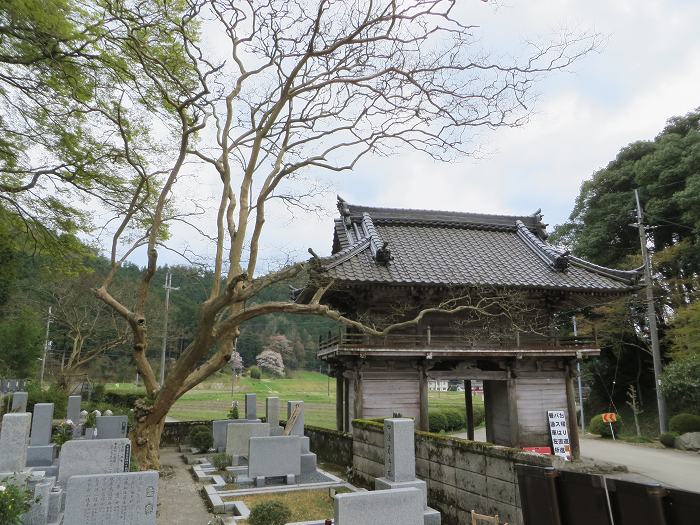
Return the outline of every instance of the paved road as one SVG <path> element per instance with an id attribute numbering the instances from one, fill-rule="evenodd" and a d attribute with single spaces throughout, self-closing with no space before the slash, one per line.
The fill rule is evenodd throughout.
<path id="1" fill-rule="evenodd" d="M 585 438 L 581 440 L 582 458 L 595 461 L 625 465 L 631 473 L 639 474 L 645 478 L 650 478 L 666 485 L 696 492 L 700 492 L 700 453 L 656 448 L 597 438 Z M 485 441 L 485 428 L 475 429 L 475 440 L 480 441 Z M 466 440 L 466 433 L 454 435 Z"/>
<path id="2" fill-rule="evenodd" d="M 605 439 L 586 438 L 581 440 L 581 449 L 582 457 L 605 462 L 621 464 L 627 466 L 629 471 L 652 478 L 666 485 L 696 492 L 700 492 L 700 453 L 647 447 L 649 446 L 636 445 Z"/>

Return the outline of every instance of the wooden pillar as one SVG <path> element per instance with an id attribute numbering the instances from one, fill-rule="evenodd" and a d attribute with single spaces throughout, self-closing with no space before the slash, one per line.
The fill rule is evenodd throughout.
<path id="1" fill-rule="evenodd" d="M 345 372 L 343 375 L 343 415 L 344 431 L 351 432 L 350 409 L 349 401 L 350 397 L 350 382 L 348 377 Z"/>
<path id="2" fill-rule="evenodd" d="M 336 429 L 339 431 L 345 431 L 344 424 L 344 388 L 342 370 L 340 369 L 336 369 Z"/>
<path id="3" fill-rule="evenodd" d="M 363 407 L 362 376 L 361 367 L 362 366 L 358 365 L 355 370 L 354 385 L 354 410 L 353 419 L 363 418 Z"/>
<path id="4" fill-rule="evenodd" d="M 516 382 L 512 377 L 507 380 L 508 403 L 510 436 L 510 446 L 516 448 L 521 448 L 519 427 Z"/>
<path id="5" fill-rule="evenodd" d="M 420 415 L 418 429 L 424 431 L 429 431 L 429 422 L 428 399 L 428 388 L 427 373 L 425 365 L 421 365 L 418 369 L 419 375 L 419 413 Z"/>
<path id="6" fill-rule="evenodd" d="M 484 401 L 485 417 L 485 421 L 486 441 L 490 443 L 494 443 L 493 422 L 493 398 L 490 386 L 492 382 L 487 380 L 483 380 Z"/>
<path id="7" fill-rule="evenodd" d="M 580 445 L 575 402 L 575 394 L 573 378 L 571 366 L 567 365 L 566 384 L 566 391 L 568 420 L 568 426 L 572 458 L 575 459 L 580 459 Z"/>
<path id="8" fill-rule="evenodd" d="M 473 406 L 472 389 L 471 380 L 464 380 L 465 400 L 466 410 L 466 414 L 467 436 L 469 440 L 474 440 L 474 419 Z"/>

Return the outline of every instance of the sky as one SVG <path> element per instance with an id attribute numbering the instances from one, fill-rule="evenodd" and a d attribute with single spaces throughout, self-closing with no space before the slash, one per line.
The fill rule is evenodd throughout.
<path id="1" fill-rule="evenodd" d="M 691 0 L 538 0 L 501 2 L 498 6 L 474 0 L 458 0 L 458 16 L 481 27 L 482 44 L 505 54 L 529 38 L 554 36 L 563 28 L 599 34 L 601 41 L 599 49 L 572 65 L 567 72 L 554 73 L 536 86 L 537 98 L 530 121 L 520 128 L 484 132 L 475 138 L 481 154 L 445 164 L 408 150 L 390 158 L 365 158 L 353 172 L 334 177 L 324 173 L 316 174 L 329 188 L 317 201 L 325 210 L 319 214 L 296 213 L 293 217 L 280 207 L 270 213 L 262 240 L 262 263 L 258 271 L 277 265 L 281 258 L 304 259 L 309 246 L 322 256 L 330 253 L 336 193 L 351 203 L 375 206 L 465 211 L 504 214 L 530 214 L 540 208 L 549 227 L 567 220 L 582 182 L 613 159 L 620 148 L 636 140 L 652 139 L 663 127 L 668 117 L 684 114 L 700 105 L 700 1 Z M 176 226 L 172 233 L 175 245 L 187 245 L 205 260 L 213 254 L 212 243 Z M 215 206 L 213 193 L 194 185 L 190 188 Z M 160 263 L 181 263 L 177 256 L 166 252 L 160 255 Z M 133 262 L 142 263 L 143 254 L 136 254 Z"/>

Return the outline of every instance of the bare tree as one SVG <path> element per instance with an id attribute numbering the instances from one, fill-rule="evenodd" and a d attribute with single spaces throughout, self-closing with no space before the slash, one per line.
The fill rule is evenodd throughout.
<path id="1" fill-rule="evenodd" d="M 150 86 L 165 99 L 170 111 L 162 117 L 177 140 L 168 154 L 169 164 L 152 167 L 145 158 L 130 159 L 137 178 L 129 206 L 122 213 L 112 241 L 111 269 L 94 294 L 128 321 L 133 337 L 134 358 L 148 393 L 135 407 L 134 450 L 141 467 L 158 468 L 158 445 L 166 414 L 178 398 L 229 362 L 242 324 L 255 317 L 280 312 L 326 316 L 378 336 L 407 323 L 376 328 L 347 318 L 320 302 L 331 283 L 325 283 L 308 304 L 250 301 L 266 287 L 299 274 L 314 263 L 299 263 L 259 276 L 259 250 L 268 204 L 277 198 L 292 206 L 305 206 L 313 191 L 294 192 L 294 180 L 306 173 L 349 172 L 368 155 L 389 155 L 403 148 L 422 151 L 439 161 L 468 153 L 471 129 L 521 125 L 527 119 L 533 82 L 542 74 L 568 66 L 595 45 L 589 38 L 572 38 L 529 48 L 529 55 L 512 61 L 491 58 L 478 46 L 478 28 L 464 23 L 453 15 L 455 0 L 374 0 L 333 2 L 325 0 L 193 0 L 179 17 L 168 16 L 170 38 L 179 43 L 186 57 L 186 77 L 170 70 L 127 29 L 123 35 L 146 72 Z M 145 307 L 160 248 L 165 245 L 167 224 L 173 219 L 179 179 L 191 159 L 201 162 L 198 178 L 210 170 L 221 184 L 215 225 L 214 284 L 201 306 L 194 338 L 171 368 L 163 385 L 159 385 L 146 357 L 148 316 Z M 147 248 L 148 260 L 136 302 L 130 307 L 109 288 L 123 261 L 142 245 Z M 453 304 L 432 309 L 454 313 L 464 311 L 475 305 Z M 196 24 L 204 24 L 210 41 L 196 42 Z M 135 15 L 115 10 L 113 16 L 127 27 Z M 220 59 L 212 58 L 223 47 L 227 49 Z M 127 147 L 129 134 L 121 134 Z"/>

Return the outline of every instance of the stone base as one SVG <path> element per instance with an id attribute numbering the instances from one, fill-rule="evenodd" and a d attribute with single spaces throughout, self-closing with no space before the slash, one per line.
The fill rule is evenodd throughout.
<path id="1" fill-rule="evenodd" d="M 256 487 L 260 488 L 265 486 L 265 482 L 266 476 L 257 476 L 254 481 Z M 296 482 L 296 477 L 294 474 L 286 475 L 286 480 L 285 480 L 287 485 L 294 485 Z M 249 479 L 248 477 L 244 479 Z"/>
<path id="2" fill-rule="evenodd" d="M 270 436 L 282 436 L 284 429 L 280 426 L 271 426 L 270 429 Z"/>
<path id="3" fill-rule="evenodd" d="M 52 466 L 56 457 L 56 444 L 44 445 L 27 446 L 27 456 L 26 467 Z"/>
<path id="4" fill-rule="evenodd" d="M 441 525 L 441 516 L 440 512 L 429 507 L 424 511 L 424 525 Z"/>
<path id="5" fill-rule="evenodd" d="M 306 436 L 298 436 L 301 442 L 301 450 L 302 454 L 305 454 L 310 453 L 310 438 Z"/>
<path id="6" fill-rule="evenodd" d="M 375 490 L 385 490 L 405 488 L 418 488 L 422 493 L 423 503 L 424 509 L 428 509 L 427 502 L 427 487 L 425 482 L 417 479 L 412 481 L 402 482 L 395 482 L 383 477 L 381 478 L 375 478 Z"/>
<path id="7" fill-rule="evenodd" d="M 302 453 L 301 458 L 301 474 L 307 474 L 315 472 L 317 467 L 317 458 L 316 454 L 308 452 L 310 453 Z"/>

